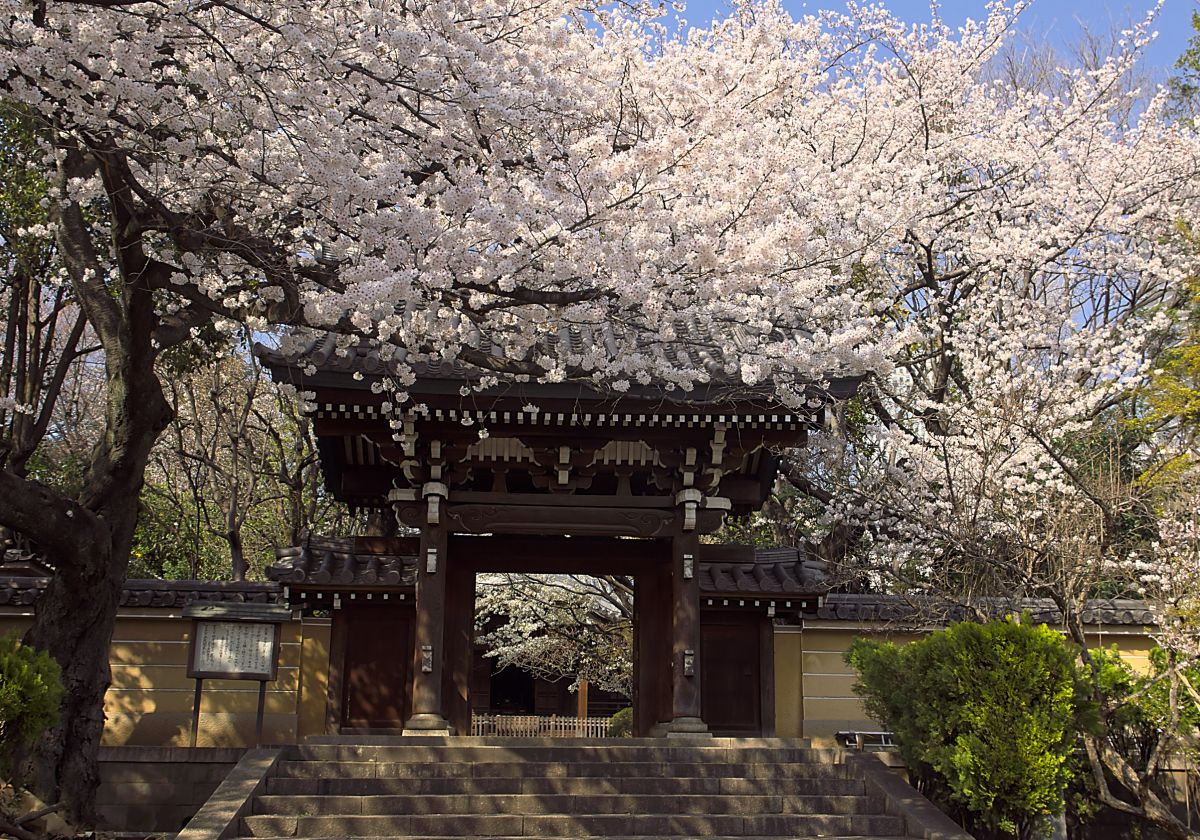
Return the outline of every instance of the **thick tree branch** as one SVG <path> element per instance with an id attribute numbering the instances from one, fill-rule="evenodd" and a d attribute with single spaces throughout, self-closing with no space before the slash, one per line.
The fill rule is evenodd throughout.
<path id="1" fill-rule="evenodd" d="M 106 538 L 104 526 L 93 513 L 77 503 L 66 498 L 56 491 L 33 479 L 19 477 L 7 470 L 0 470 L 0 523 L 30 538 L 56 562 L 66 562 L 74 555 L 80 545 L 89 541 Z"/>

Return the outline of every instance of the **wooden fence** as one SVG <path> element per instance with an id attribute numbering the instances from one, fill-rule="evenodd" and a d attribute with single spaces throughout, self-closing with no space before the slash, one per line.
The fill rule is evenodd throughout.
<path id="1" fill-rule="evenodd" d="M 602 738 L 608 736 L 610 719 L 603 717 L 582 718 L 565 716 L 482 714 L 475 713 L 472 718 L 471 734 L 479 736 L 534 737 L 573 737 Z"/>

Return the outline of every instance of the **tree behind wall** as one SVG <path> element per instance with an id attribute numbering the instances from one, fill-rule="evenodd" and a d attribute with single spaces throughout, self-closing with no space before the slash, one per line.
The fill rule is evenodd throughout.
<path id="1" fill-rule="evenodd" d="M 312 421 L 303 415 L 295 390 L 270 381 L 244 347 L 224 341 L 209 353 L 165 366 L 166 391 L 176 417 L 151 454 L 130 573 L 135 576 L 240 580 L 261 577 L 263 567 L 273 561 L 275 549 L 299 544 L 305 532 L 344 533 L 353 525 L 344 506 L 336 502 L 324 491 Z"/>

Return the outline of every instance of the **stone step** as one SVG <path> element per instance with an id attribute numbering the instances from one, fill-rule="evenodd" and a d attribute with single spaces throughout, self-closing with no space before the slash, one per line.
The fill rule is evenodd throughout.
<path id="1" fill-rule="evenodd" d="M 293 778 L 503 778 L 630 777 L 713 778 L 774 778 L 782 780 L 801 778 L 846 778 L 848 772 L 844 765 L 781 761 L 777 763 L 704 762 L 552 762 L 546 761 L 436 762 L 314 761 L 286 761 L 281 764 L 278 775 Z"/>
<path id="2" fill-rule="evenodd" d="M 902 837 L 894 835 L 879 836 L 863 835 L 840 835 L 834 836 L 820 835 L 821 840 L 885 840 L 917 840 L 906 835 Z M 362 837 L 341 835 L 331 836 L 289 836 L 285 840 L 366 840 Z M 605 835 L 603 840 L 662 840 L 661 835 Z M 463 835 L 461 840 L 526 840 L 521 836 L 495 836 Z M 542 837 L 538 840 L 593 840 L 592 836 L 573 834 L 568 837 Z M 713 835 L 703 835 L 702 840 L 746 840 L 745 836 Z M 402 840 L 445 840 L 442 836 L 433 837 L 426 835 L 409 835 Z M 792 834 L 782 836 L 761 836 L 753 840 L 797 840 Z M 284 840 L 283 836 L 256 838 L 256 840 Z M 688 835 L 675 835 L 676 840 L 693 840 Z M 701 840 L 700 836 L 693 839 Z"/>
<path id="3" fill-rule="evenodd" d="M 821 837 L 830 840 L 879 840 L 904 836 L 904 819 L 887 813 L 883 796 L 865 782 L 856 764 L 842 764 L 843 751 L 811 749 L 807 742 L 776 739 L 714 739 L 685 743 L 657 740 L 509 739 L 418 737 L 380 735 L 315 739 L 288 749 L 240 825 L 242 836 L 296 840 L 371 838 L 485 838 L 489 840 L 614 838 L 641 840 L 657 837 L 733 840 Z"/>
<path id="4" fill-rule="evenodd" d="M 286 816 L 456 814 L 551 815 L 556 814 L 720 815 L 811 814 L 846 815 L 880 813 L 883 808 L 883 799 L 864 796 L 749 795 L 742 796 L 612 794 L 589 793 L 581 795 L 558 794 L 478 795 L 319 795 L 313 796 L 265 795 L 256 798 L 254 814 Z"/>
<path id="5" fill-rule="evenodd" d="M 730 796 L 769 795 L 782 793 L 780 781 L 773 778 L 741 778 L 605 777 L 546 778 L 542 777 L 475 778 L 345 778 L 312 776 L 308 778 L 276 777 L 267 780 L 267 793 L 273 795 L 309 796 L 330 795 L 396 795 L 561 794 L 636 794 Z M 786 779 L 786 792 L 795 795 L 864 795 L 864 781 L 854 778 L 796 778 Z"/>
<path id="6" fill-rule="evenodd" d="M 453 762 L 562 762 L 566 761 L 605 762 L 775 763 L 835 762 L 842 756 L 839 750 L 792 746 L 776 748 L 758 747 L 693 747 L 656 744 L 637 745 L 614 744 L 601 746 L 524 745 L 514 746 L 511 742 L 504 745 L 400 745 L 302 744 L 289 747 L 285 756 L 288 760 L 337 761 L 372 761 L 384 763 Z"/>
<path id="7" fill-rule="evenodd" d="M 586 738 L 562 737 L 449 736 L 442 735 L 412 736 L 381 733 L 357 735 L 345 733 L 338 735 L 310 735 L 305 740 L 305 744 L 322 745 L 407 746 L 420 745 L 461 747 L 466 746 L 541 747 L 660 747 L 665 744 L 662 738 Z M 812 740 L 806 738 L 720 737 L 701 737 L 670 740 L 666 744 L 698 749 L 739 747 L 790 748 L 809 748 Z"/>
<path id="8" fill-rule="evenodd" d="M 502 835 L 532 837 L 606 837 L 632 835 L 708 838 L 717 835 L 760 838 L 766 835 L 787 836 L 868 835 L 896 837 L 903 835 L 903 821 L 900 817 L 880 815 L 826 815 L 774 814 L 747 816 L 735 815 L 621 815 L 607 814 L 539 815 L 439 815 L 370 816 L 254 815 L 241 818 L 243 834 L 253 837 L 310 837 L 315 836 L 408 837 L 419 834 L 434 837 L 497 836 Z"/>

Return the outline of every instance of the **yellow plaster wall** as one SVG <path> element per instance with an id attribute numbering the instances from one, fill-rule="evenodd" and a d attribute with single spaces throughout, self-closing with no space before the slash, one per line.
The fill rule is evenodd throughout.
<path id="1" fill-rule="evenodd" d="M 804 627 L 775 627 L 776 707 L 777 733 L 785 737 L 808 737 L 818 746 L 832 746 L 835 732 L 845 730 L 876 731 L 880 725 L 866 716 L 861 700 L 852 692 L 856 677 L 843 658 L 854 638 L 861 636 L 884 639 L 902 644 L 920 637 L 920 633 L 890 631 L 886 625 L 826 621 L 805 623 Z M 1123 659 L 1141 673 L 1149 669 L 1149 651 L 1154 642 L 1143 629 L 1122 627 L 1114 629 L 1090 628 L 1089 644 L 1094 646 L 1117 647 Z"/>
<path id="2" fill-rule="evenodd" d="M 329 671 L 330 619 L 306 619 L 304 623 L 304 636 L 302 641 L 297 732 L 299 739 L 315 734 L 324 734 L 326 723 L 326 709 Z"/>
<path id="3" fill-rule="evenodd" d="M 188 745 L 195 682 L 186 676 L 190 621 L 175 613 L 145 613 L 119 615 L 110 654 L 112 684 L 105 698 L 106 725 L 103 742 L 108 745 Z M 892 633 L 882 624 L 849 625 L 845 622 L 807 622 L 804 627 L 778 626 L 774 633 L 776 730 L 781 737 L 808 737 L 818 744 L 829 744 L 838 730 L 875 730 L 879 725 L 868 718 L 852 689 L 856 677 L 842 658 L 855 636 L 866 635 L 903 643 L 919 636 L 911 633 Z M 263 738 L 265 742 L 291 742 L 325 731 L 330 635 L 329 619 L 308 619 L 289 621 L 282 626 L 280 664 L 277 679 L 267 684 Z M 253 739 L 258 682 L 209 680 L 204 685 L 198 743 L 203 746 L 245 746 Z M 1141 673 L 1149 670 L 1150 637 L 1136 628 L 1090 628 L 1089 641 L 1093 646 L 1117 647 L 1123 658 Z M 0 633 L 25 631 L 30 621 L 29 613 L 0 612 Z"/>
<path id="4" fill-rule="evenodd" d="M 1149 654 L 1154 642 L 1144 633 L 1114 633 L 1111 629 L 1093 628 L 1087 634 L 1089 648 L 1103 647 L 1111 648 L 1115 645 L 1122 659 L 1132 667 L 1136 672 L 1144 674 L 1151 670 Z"/>
<path id="5" fill-rule="evenodd" d="M 118 617 L 111 649 L 113 683 L 105 698 L 106 725 L 104 744 L 147 744 L 181 746 L 188 745 L 195 693 L 195 681 L 187 676 L 187 661 L 192 621 L 173 616 L 146 615 Z M 202 746 L 244 746 L 253 740 L 259 685 L 255 680 L 206 680 L 203 685 L 197 743 Z M 301 677 L 300 670 L 305 629 L 303 622 L 291 621 L 282 625 L 277 678 L 266 684 L 263 733 L 264 742 L 288 742 L 297 739 Z"/>
<path id="6" fill-rule="evenodd" d="M 29 626 L 31 621 L 30 617 L 23 615 L 12 615 L 0 614 L 0 635 L 5 635 L 9 633 L 23 634 Z"/>
<path id="7" fill-rule="evenodd" d="M 802 668 L 805 691 L 802 704 L 804 722 L 804 736 L 812 739 L 816 745 L 832 745 L 835 732 L 845 730 L 874 730 L 880 727 L 867 717 L 861 702 L 852 692 L 855 680 L 854 671 L 845 663 L 843 658 L 853 639 L 868 629 L 847 627 L 845 621 L 825 627 L 807 622 L 802 633 Z M 917 637 L 912 634 L 893 634 L 887 637 L 901 644 Z"/>
<path id="8" fill-rule="evenodd" d="M 774 635 L 776 720 L 776 734 L 780 737 L 803 737 L 804 731 L 802 704 L 797 699 L 804 696 L 804 687 L 802 661 L 803 652 L 800 627 L 775 627 Z"/>
<path id="9" fill-rule="evenodd" d="M 118 615 L 110 652 L 111 685 L 104 699 L 105 720 L 104 745 L 188 746 L 189 742 L 196 681 L 187 676 L 187 661 L 192 622 L 173 611 L 153 612 Z M 278 677 L 266 684 L 262 738 L 265 743 L 287 743 L 324 730 L 329 630 L 329 619 L 290 620 L 282 625 Z M 206 680 L 203 685 L 198 746 L 233 747 L 250 745 L 254 738 L 259 686 L 258 681 Z M 23 632 L 32 620 L 28 614 L 0 614 L 0 633 L 11 631 Z"/>

